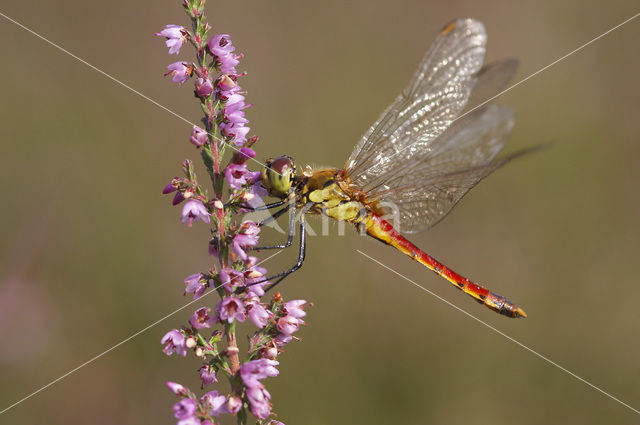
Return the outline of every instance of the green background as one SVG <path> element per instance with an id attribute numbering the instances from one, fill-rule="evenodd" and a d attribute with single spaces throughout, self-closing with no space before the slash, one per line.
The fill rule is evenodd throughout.
<path id="1" fill-rule="evenodd" d="M 512 163 L 476 187 L 441 224 L 411 240 L 444 263 L 521 305 L 530 316 L 524 320 L 505 319 L 482 307 L 412 261 L 381 244 L 349 232 L 344 236 L 310 237 L 306 265 L 280 288 L 285 297 L 312 300 L 301 342 L 290 344 L 280 359 L 280 377 L 265 380 L 281 420 L 287 424 L 443 424 L 638 423 L 636 414 L 359 254 L 359 249 L 638 409 L 640 402 L 639 286 L 636 274 L 640 247 L 639 209 L 640 95 L 638 91 L 640 22 L 638 18 L 503 95 L 498 101 L 515 107 L 517 122 L 506 151 L 555 140 L 554 148 Z M 179 212 L 160 191 L 186 158 L 199 159 L 188 141 L 190 126 L 0 17 L 2 61 L 0 68 L 0 180 L 3 186 L 0 217 L 0 410 L 185 304 L 182 278 L 209 267 L 206 226 L 199 224 L 190 229 L 178 222 Z M 292 1 L 210 2 L 207 11 L 215 32 L 229 32 L 238 50 L 246 55 L 239 68 L 250 73 L 241 82 L 254 106 L 246 111 L 254 134 L 261 135 L 257 158 L 288 153 L 304 164 L 341 166 L 362 133 L 403 87 L 441 27 L 455 17 L 470 16 L 485 22 L 489 36 L 488 60 L 516 55 L 521 61 L 517 82 L 638 12 L 636 3 L 627 1 L 352 1 Z M 191 121 L 201 116 L 190 85 L 179 87 L 162 76 L 166 65 L 177 60 L 153 34 L 169 23 L 187 23 L 178 1 L 139 1 L 3 2 L 1 11 Z M 165 332 L 184 323 L 194 308 L 187 308 L 0 416 L 0 423 L 172 424 L 172 396 L 163 383 L 171 379 L 197 388 L 197 361 L 162 355 L 159 341 Z M 295 260 L 291 250 L 264 264 L 276 272 Z M 267 231 L 263 240 L 282 237 Z M 192 58 L 187 47 L 179 58 Z M 216 303 L 206 297 L 199 305 Z"/>

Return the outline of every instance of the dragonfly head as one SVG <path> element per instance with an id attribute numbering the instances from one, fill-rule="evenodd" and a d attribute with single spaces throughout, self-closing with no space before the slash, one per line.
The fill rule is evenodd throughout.
<path id="1" fill-rule="evenodd" d="M 261 172 L 262 184 L 269 192 L 270 195 L 281 198 L 286 198 L 290 192 L 295 176 L 295 165 L 293 159 L 288 156 L 281 156 L 276 158 L 267 160 Z"/>

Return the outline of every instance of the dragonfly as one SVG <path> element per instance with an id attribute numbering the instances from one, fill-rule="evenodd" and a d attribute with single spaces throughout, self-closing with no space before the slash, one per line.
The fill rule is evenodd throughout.
<path id="1" fill-rule="evenodd" d="M 507 84 L 515 72 L 518 62 L 514 59 L 505 59 L 483 66 L 487 37 L 484 25 L 480 21 L 472 19 L 456 19 L 443 28 L 406 87 L 360 139 L 343 168 L 305 169 L 298 173 L 294 160 L 286 155 L 267 160 L 261 172 L 261 183 L 271 196 L 280 200 L 253 210 L 281 208 L 259 223 L 263 226 L 289 211 L 289 232 L 286 243 L 253 249 L 281 249 L 291 246 L 295 229 L 294 212 L 298 212 L 300 247 L 297 263 L 286 271 L 252 284 L 271 281 L 270 289 L 301 267 L 306 256 L 306 214 L 323 214 L 333 219 L 354 224 L 358 230 L 392 247 L 428 268 L 460 290 L 499 314 L 514 318 L 525 318 L 526 313 L 512 302 L 450 269 L 406 239 L 401 233 L 416 233 L 428 229 L 445 217 L 467 192 L 485 177 L 511 160 L 535 149 L 524 149 L 508 156 L 497 157 L 504 146 L 514 125 L 514 113 L 510 108 L 486 102 Z M 396 217 L 393 225 L 388 218 Z"/>

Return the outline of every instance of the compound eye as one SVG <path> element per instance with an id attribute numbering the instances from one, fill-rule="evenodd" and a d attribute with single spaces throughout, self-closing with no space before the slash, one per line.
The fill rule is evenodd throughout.
<path id="1" fill-rule="evenodd" d="M 286 156 L 282 156 L 273 160 L 270 165 L 270 168 L 277 173 L 284 176 L 292 172 L 292 159 Z"/>

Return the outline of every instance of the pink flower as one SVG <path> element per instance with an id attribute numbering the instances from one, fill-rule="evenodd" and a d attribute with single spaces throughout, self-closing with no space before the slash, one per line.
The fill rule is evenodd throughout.
<path id="1" fill-rule="evenodd" d="M 208 282 L 201 273 L 197 273 L 189 276 L 184 280 L 185 286 L 185 293 L 194 293 L 194 300 L 200 297 L 204 292 L 208 286 Z"/>
<path id="2" fill-rule="evenodd" d="M 210 391 L 201 397 L 201 402 L 207 406 L 209 414 L 218 417 L 223 413 L 228 413 L 227 408 L 227 398 L 223 395 L 219 395 L 218 391 Z"/>
<path id="3" fill-rule="evenodd" d="M 221 321 L 226 321 L 229 323 L 233 323 L 234 320 L 238 320 L 240 322 L 244 322 L 246 318 L 244 305 L 240 299 L 234 296 L 229 296 L 220 301 L 216 307 L 216 311 Z"/>
<path id="4" fill-rule="evenodd" d="M 231 139 L 236 146 L 243 146 L 246 141 L 246 137 L 250 130 L 250 128 L 245 126 L 242 124 L 226 123 L 222 123 L 219 127 L 224 135 L 228 138 Z"/>
<path id="5" fill-rule="evenodd" d="M 252 322 L 259 328 L 264 328 L 267 324 L 269 320 L 273 315 L 270 311 L 266 310 L 262 304 L 255 302 L 250 305 L 248 311 L 248 315 Z"/>
<path id="6" fill-rule="evenodd" d="M 250 387 L 247 388 L 246 393 L 250 405 L 251 411 L 255 416 L 261 419 L 265 419 L 270 415 L 271 411 L 271 406 L 269 401 L 271 397 L 270 395 L 264 386 L 260 384 L 256 386 Z"/>
<path id="7" fill-rule="evenodd" d="M 188 223 L 188 226 L 191 227 L 193 221 L 197 221 L 201 220 L 207 223 L 210 223 L 210 215 L 203 203 L 199 200 L 191 199 L 184 204 L 182 212 L 181 221 L 183 223 Z"/>
<path id="8" fill-rule="evenodd" d="M 299 329 L 300 324 L 305 323 L 301 320 L 291 315 L 287 315 L 277 320 L 276 327 L 282 334 L 287 335 L 291 335 Z"/>
<path id="9" fill-rule="evenodd" d="M 161 36 L 166 38 L 166 45 L 169 49 L 169 54 L 178 54 L 180 50 L 186 39 L 187 31 L 182 26 L 176 25 L 168 25 L 160 32 L 154 34 L 157 36 Z"/>
<path id="10" fill-rule="evenodd" d="M 195 91 L 197 95 L 204 98 L 209 96 L 213 90 L 213 84 L 210 78 L 200 78 L 196 79 L 195 84 Z"/>
<path id="11" fill-rule="evenodd" d="M 216 58 L 216 64 L 222 73 L 236 73 L 235 67 L 239 62 L 237 59 L 241 57 L 232 53 L 235 49 L 230 40 L 228 34 L 218 34 L 211 38 L 208 43 L 209 50 Z"/>
<path id="12" fill-rule="evenodd" d="M 245 385 L 248 387 L 260 385 L 260 380 L 264 379 L 268 377 L 275 377 L 280 373 L 276 368 L 279 362 L 272 360 L 261 358 L 263 359 L 252 360 L 243 364 L 240 369 L 240 375 Z"/>
<path id="13" fill-rule="evenodd" d="M 186 388 L 180 384 L 173 382 L 170 381 L 166 382 L 167 387 L 176 395 L 183 396 L 187 396 L 188 392 Z"/>
<path id="14" fill-rule="evenodd" d="M 176 425 L 202 425 L 201 421 L 197 417 L 193 416 L 185 419 L 183 419 L 178 421 Z"/>
<path id="15" fill-rule="evenodd" d="M 219 274 L 219 278 L 222 286 L 231 293 L 237 288 L 243 286 L 244 286 L 244 274 L 236 270 L 227 267 L 222 269 Z"/>
<path id="16" fill-rule="evenodd" d="M 172 355 L 175 351 L 175 353 L 184 357 L 186 356 L 186 340 L 183 334 L 179 331 L 174 329 L 165 334 L 161 341 L 162 344 L 166 344 L 162 351 L 167 355 Z"/>
<path id="17" fill-rule="evenodd" d="M 242 189 L 242 186 L 246 184 L 250 176 L 249 172 L 245 163 L 242 164 L 230 163 L 226 168 L 224 172 L 225 173 L 225 177 L 231 187 L 238 190 Z"/>
<path id="18" fill-rule="evenodd" d="M 305 300 L 292 300 L 287 302 L 283 306 L 283 311 L 287 314 L 296 318 L 300 318 L 304 317 L 307 313 L 303 310 L 307 303 Z"/>
<path id="19" fill-rule="evenodd" d="M 186 398 L 176 403 L 173 407 L 174 413 L 174 417 L 177 419 L 186 419 L 192 417 L 196 411 L 197 407 L 197 403 L 193 400 L 189 398 Z"/>
<path id="20" fill-rule="evenodd" d="M 162 194 L 166 194 L 171 193 L 177 190 L 177 188 L 174 184 L 174 180 L 173 180 L 163 188 L 162 193 Z M 177 178 L 178 177 L 174 178 L 177 179 Z"/>
<path id="21" fill-rule="evenodd" d="M 181 84 L 185 82 L 192 74 L 193 68 L 185 63 L 186 62 L 176 62 L 171 64 L 167 66 L 169 72 L 165 73 L 165 76 L 172 75 L 172 81 Z"/>
<path id="22" fill-rule="evenodd" d="M 202 307 L 195 311 L 195 312 L 191 317 L 189 321 L 193 328 L 198 330 L 211 327 L 211 325 L 215 323 L 215 317 L 209 315 L 210 309 L 209 307 Z"/>
<path id="23" fill-rule="evenodd" d="M 204 387 L 211 384 L 215 382 L 217 382 L 216 371 L 213 369 L 208 365 L 203 365 L 199 370 L 200 374 L 200 378 Z"/>
<path id="24" fill-rule="evenodd" d="M 280 334 L 276 337 L 275 342 L 278 347 L 281 347 L 287 344 L 292 341 L 293 337 L 292 335 L 288 334 Z"/>
<path id="25" fill-rule="evenodd" d="M 258 241 L 258 233 L 260 232 L 260 228 L 254 223 L 250 221 L 245 221 L 241 226 L 239 232 L 234 235 L 232 241 L 232 245 L 235 253 L 244 261 L 248 260 L 248 256 L 242 248 L 246 246 L 253 246 L 257 245 Z"/>
<path id="26" fill-rule="evenodd" d="M 235 396 L 231 396 L 228 398 L 227 405 L 227 410 L 234 415 L 238 413 L 242 407 L 242 401 L 239 397 Z"/>
<path id="27" fill-rule="evenodd" d="M 205 143 L 208 141 L 208 135 L 206 131 L 198 126 L 194 126 L 191 134 L 190 141 L 193 144 L 198 147 L 200 147 Z"/>

